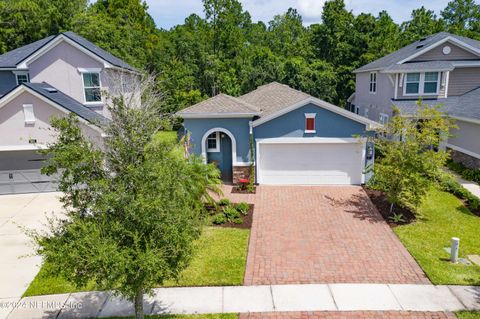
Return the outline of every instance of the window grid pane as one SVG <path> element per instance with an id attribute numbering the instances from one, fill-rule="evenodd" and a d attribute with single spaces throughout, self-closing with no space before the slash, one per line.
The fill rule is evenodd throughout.
<path id="1" fill-rule="evenodd" d="M 407 73 L 407 82 L 419 82 L 420 78 L 420 73 Z"/>
<path id="2" fill-rule="evenodd" d="M 83 73 L 83 79 L 85 91 L 85 98 L 86 102 L 101 102 L 101 90 L 100 86 L 99 73 Z"/>
<path id="3" fill-rule="evenodd" d="M 437 82 L 425 82 L 424 87 L 424 93 L 436 93 L 437 91 Z"/>
<path id="4" fill-rule="evenodd" d="M 406 86 L 406 93 L 409 94 L 415 94 L 419 92 L 419 83 L 407 83 Z"/>
<path id="5" fill-rule="evenodd" d="M 425 75 L 425 81 L 428 82 L 436 82 L 438 79 L 438 73 L 436 72 L 426 72 Z"/>

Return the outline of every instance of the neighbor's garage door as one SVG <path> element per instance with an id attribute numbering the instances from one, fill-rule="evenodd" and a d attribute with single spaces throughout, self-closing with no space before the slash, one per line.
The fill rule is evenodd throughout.
<path id="1" fill-rule="evenodd" d="M 57 186 L 54 178 L 43 175 L 39 172 L 44 162 L 44 158 L 35 151 L 4 151 L 0 152 L 0 195 L 9 194 L 29 193 L 40 192 L 55 191 Z"/>
<path id="2" fill-rule="evenodd" d="M 340 140 L 337 144 L 335 139 L 330 140 L 324 139 L 317 143 L 306 143 L 302 140 L 295 139 L 291 142 L 284 143 L 263 141 L 258 144 L 258 181 L 260 184 L 287 185 L 291 184 L 304 185 L 338 185 L 361 184 L 364 167 L 364 154 L 365 144 L 361 143 L 354 139 L 354 142 L 347 142 Z"/>

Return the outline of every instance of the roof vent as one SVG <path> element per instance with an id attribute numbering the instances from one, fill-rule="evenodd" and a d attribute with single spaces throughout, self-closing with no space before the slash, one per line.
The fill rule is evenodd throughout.
<path id="1" fill-rule="evenodd" d="M 50 93 L 57 93 L 58 91 L 57 89 L 50 87 L 45 88 L 46 91 Z"/>
<path id="2" fill-rule="evenodd" d="M 415 48 L 418 49 L 422 48 L 425 46 L 423 45 L 419 45 Z"/>

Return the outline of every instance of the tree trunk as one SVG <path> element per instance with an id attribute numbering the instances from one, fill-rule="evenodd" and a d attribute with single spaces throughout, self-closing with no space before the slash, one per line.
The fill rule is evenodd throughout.
<path id="1" fill-rule="evenodd" d="M 136 319 L 144 319 L 143 300 L 143 289 L 141 288 L 139 288 L 136 295 L 135 300 L 134 307 L 135 305 L 135 315 Z"/>

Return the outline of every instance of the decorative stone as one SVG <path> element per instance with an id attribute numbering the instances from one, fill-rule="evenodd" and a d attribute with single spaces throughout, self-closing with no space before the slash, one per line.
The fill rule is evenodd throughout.
<path id="1" fill-rule="evenodd" d="M 240 179 L 249 179 L 250 175 L 250 166 L 234 166 L 233 169 L 233 182 L 234 184 L 238 184 Z"/>
<path id="2" fill-rule="evenodd" d="M 474 157 L 464 153 L 455 150 L 449 149 L 448 150 L 451 151 L 451 157 L 454 162 L 458 162 L 463 164 L 465 166 L 472 169 L 476 169 L 480 168 L 480 159 Z"/>

